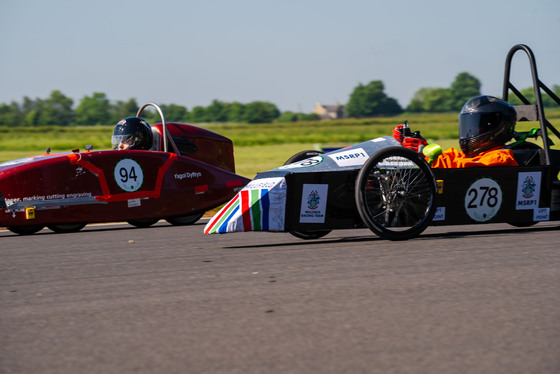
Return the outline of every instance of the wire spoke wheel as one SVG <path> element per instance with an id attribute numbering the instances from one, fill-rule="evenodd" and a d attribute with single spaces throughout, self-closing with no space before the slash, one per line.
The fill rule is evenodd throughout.
<path id="1" fill-rule="evenodd" d="M 364 165 L 357 176 L 355 195 L 358 212 L 364 222 L 371 231 L 383 238 L 391 240 L 406 240 L 417 236 L 423 232 L 432 219 L 435 212 L 436 183 L 430 168 L 421 155 L 411 150 L 401 147 L 388 147 L 374 154 Z"/>

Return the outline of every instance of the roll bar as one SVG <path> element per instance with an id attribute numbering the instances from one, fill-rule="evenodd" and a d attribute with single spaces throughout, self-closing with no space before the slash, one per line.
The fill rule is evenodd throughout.
<path id="1" fill-rule="evenodd" d="M 559 106 L 560 104 L 560 98 L 551 90 L 540 81 L 538 77 L 535 57 L 531 49 L 527 45 L 519 44 L 511 48 L 506 58 L 505 67 L 504 82 L 502 99 L 508 101 L 508 94 L 510 89 L 525 105 L 531 106 L 530 110 L 524 108 L 523 112 L 525 116 L 524 120 L 539 121 L 543 140 L 545 155 L 545 161 L 546 165 L 550 165 L 550 142 L 547 130 L 549 130 L 560 139 L 560 132 L 545 118 L 542 100 L 541 89 L 547 93 Z M 532 105 L 514 85 L 510 82 L 511 61 L 515 53 L 522 49 L 528 56 L 530 64 L 536 104 Z M 533 112 L 533 115 L 527 115 L 525 114 Z"/>
<path id="2" fill-rule="evenodd" d="M 137 112 L 137 117 L 141 117 L 141 115 L 144 109 L 150 106 L 154 107 L 159 114 L 162 121 L 163 137 L 164 152 L 168 152 L 168 142 L 170 142 L 174 153 L 179 154 L 180 153 L 175 143 L 169 133 L 167 129 L 166 121 L 162 111 L 160 107 L 157 104 L 149 102 L 151 103 L 144 104 Z"/>

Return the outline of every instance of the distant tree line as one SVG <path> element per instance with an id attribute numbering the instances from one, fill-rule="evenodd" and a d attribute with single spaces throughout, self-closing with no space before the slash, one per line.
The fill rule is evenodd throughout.
<path id="1" fill-rule="evenodd" d="M 402 108 L 395 99 L 388 97 L 384 92 L 384 84 L 380 81 L 373 81 L 366 85 L 360 84 L 354 89 L 346 106 L 346 111 L 349 117 L 367 117 L 398 114 L 404 111 L 415 113 L 426 112 L 430 113 L 451 112 L 459 112 L 467 101 L 476 96 L 480 95 L 481 82 L 474 76 L 465 71 L 457 75 L 449 88 L 422 88 L 417 91 L 406 108 Z M 519 91 L 532 103 L 535 103 L 535 96 L 533 86 Z M 543 107 L 553 107 L 559 105 L 550 97 L 544 93 L 542 93 Z M 507 98 L 512 105 L 522 105 L 521 100 L 512 94 Z M 556 95 L 560 97 L 560 86 L 554 85 L 552 89 Z"/>
<path id="2" fill-rule="evenodd" d="M 449 88 L 423 88 L 417 91 L 413 97 L 407 109 L 410 112 L 459 112 L 465 103 L 472 98 L 481 94 L 480 89 L 481 83 L 477 78 L 466 72 L 463 72 L 457 75 Z"/>
<path id="3" fill-rule="evenodd" d="M 134 98 L 124 101 L 111 102 L 104 93 L 95 93 L 90 96 L 84 96 L 74 109 L 72 100 L 57 90 L 51 92 L 50 97 L 46 99 L 32 99 L 25 97 L 22 103 L 0 104 L 0 126 L 35 126 L 56 125 L 65 126 L 72 125 L 83 126 L 116 124 L 119 120 L 131 116 L 135 116 L 140 107 Z M 271 122 L 280 117 L 280 112 L 274 104 L 262 101 L 257 101 L 246 104 L 236 102 L 232 103 L 225 103 L 215 99 L 208 107 L 196 106 L 189 112 L 185 106 L 173 104 L 160 104 L 167 122 L 231 122 L 264 123 Z M 161 122 L 158 112 L 148 109 L 143 112 L 142 116 L 150 122 Z"/>
<path id="4" fill-rule="evenodd" d="M 369 117 L 381 115 L 392 115 L 401 113 L 405 110 L 409 112 L 456 112 L 460 110 L 466 101 L 480 94 L 481 83 L 477 78 L 465 72 L 457 75 L 454 81 L 449 88 L 422 88 L 416 92 L 408 107 L 402 108 L 396 100 L 387 96 L 384 92 L 384 84 L 380 81 L 373 81 L 366 85 L 360 84 L 354 89 L 346 106 L 346 111 L 349 117 Z"/>
<path id="5" fill-rule="evenodd" d="M 120 119 L 135 115 L 140 107 L 134 98 L 124 101 L 111 102 L 104 93 L 94 93 L 90 96 L 84 96 L 74 109 L 74 101 L 58 90 L 54 90 L 47 99 L 31 99 L 25 96 L 22 103 L 13 102 L 0 104 L 0 126 L 34 126 L 57 125 L 65 126 L 74 125 L 83 126 L 116 124 Z M 345 107 L 348 117 L 360 118 L 395 115 L 404 112 L 459 112 L 464 104 L 471 98 L 481 94 L 480 90 L 481 84 L 477 78 L 465 71 L 456 76 L 449 88 L 421 88 L 416 92 L 408 106 L 404 108 L 393 98 L 387 96 L 384 91 L 385 87 L 382 81 L 372 81 L 365 85 L 361 83 L 353 90 Z M 189 111 L 187 107 L 175 104 L 159 104 L 168 122 L 190 122 L 194 123 L 215 122 L 255 123 L 290 122 L 320 119 L 316 114 L 299 113 L 288 111 L 281 113 L 275 104 L 262 101 L 256 101 L 245 104 L 238 102 L 227 103 L 214 99 L 208 107 L 195 106 Z M 155 111 L 146 110 L 142 116 L 151 123 L 160 122 L 159 114 Z M 532 87 L 520 91 L 526 98 L 534 103 L 534 91 Z M 543 93 L 543 106 L 553 106 L 557 104 L 547 95 Z M 510 101 L 513 105 L 520 105 L 521 101 L 511 94 Z M 560 97 L 560 86 L 554 85 L 551 89 Z"/>

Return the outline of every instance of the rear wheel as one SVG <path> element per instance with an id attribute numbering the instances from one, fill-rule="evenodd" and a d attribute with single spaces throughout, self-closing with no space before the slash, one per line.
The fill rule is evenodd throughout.
<path id="1" fill-rule="evenodd" d="M 41 230 L 44 226 L 37 225 L 35 226 L 28 226 L 10 227 L 6 227 L 12 232 L 21 235 L 30 235 L 35 233 Z"/>
<path id="2" fill-rule="evenodd" d="M 204 213 L 205 212 L 191 215 L 176 217 L 166 218 L 166 221 L 173 225 L 182 226 L 187 225 L 191 225 L 195 223 L 201 218 L 203 217 Z"/>
<path id="3" fill-rule="evenodd" d="M 525 149 L 541 149 L 543 148 L 538 145 L 527 141 L 524 141 L 513 148 L 514 150 Z M 528 227 L 535 225 L 538 222 L 534 221 L 527 221 L 525 222 L 509 222 L 508 224 L 512 226 L 521 228 Z"/>
<path id="4" fill-rule="evenodd" d="M 306 240 L 311 240 L 320 238 L 326 235 L 332 231 L 330 230 L 322 230 L 318 231 L 290 231 L 290 234 L 298 238 Z M 323 154 L 325 152 L 314 150 L 308 150 L 302 151 L 297 153 L 288 159 L 284 164 L 285 165 L 300 161 L 316 156 Z"/>
<path id="5" fill-rule="evenodd" d="M 512 226 L 521 228 L 528 227 L 535 225 L 538 222 L 534 221 L 527 221 L 525 222 L 509 222 L 508 224 Z"/>
<path id="6" fill-rule="evenodd" d="M 134 220 L 126 221 L 131 225 L 141 228 L 145 228 L 149 227 L 153 225 L 159 221 L 159 219 L 144 219 L 140 220 Z"/>
<path id="7" fill-rule="evenodd" d="M 391 240 L 405 240 L 413 238 L 423 232 L 434 216 L 436 206 L 435 199 L 437 189 L 435 179 L 428 164 L 417 152 L 401 147 L 390 147 L 381 150 L 374 154 L 364 165 L 358 175 L 356 182 L 355 197 L 358 211 L 362 219 L 371 231 L 383 238 Z"/>
<path id="8" fill-rule="evenodd" d="M 525 141 L 515 146 L 513 149 L 542 149 L 542 147 L 537 144 L 531 142 Z"/>
<path id="9" fill-rule="evenodd" d="M 53 231 L 57 233 L 71 233 L 80 231 L 82 228 L 86 226 L 86 224 L 82 223 L 74 223 L 70 224 L 65 224 L 47 225 L 48 228 Z"/>

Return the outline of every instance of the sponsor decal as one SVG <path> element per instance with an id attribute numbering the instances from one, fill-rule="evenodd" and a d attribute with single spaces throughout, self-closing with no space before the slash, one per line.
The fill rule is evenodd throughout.
<path id="1" fill-rule="evenodd" d="M 328 189 L 328 184 L 303 184 L 302 191 L 302 198 L 299 223 L 325 223 L 325 218 Z"/>
<path id="2" fill-rule="evenodd" d="M 522 210 L 537 209 L 539 206 L 539 201 L 541 181 L 541 172 L 520 172 L 518 175 L 517 196 L 516 203 L 516 210 Z"/>
<path id="3" fill-rule="evenodd" d="M 468 189 L 465 196 L 465 208 L 469 217 L 478 222 L 485 222 L 491 219 L 496 215 L 500 208 L 502 203 L 502 191 L 498 183 L 492 179 L 488 178 L 481 178 L 473 183 Z"/>
<path id="4" fill-rule="evenodd" d="M 141 205 L 141 202 L 139 198 L 135 199 L 131 199 L 127 200 L 128 206 L 129 208 L 133 207 L 137 207 Z"/>
<path id="5" fill-rule="evenodd" d="M 21 198 L 5 199 L 6 205 L 9 206 L 24 201 L 47 201 L 52 200 L 67 199 L 85 197 L 89 197 L 93 196 L 91 192 L 83 192 L 81 193 L 74 193 L 62 194 L 58 193 L 47 195 L 36 195 L 23 197 Z"/>
<path id="6" fill-rule="evenodd" d="M 89 192 L 85 192 L 83 193 L 70 193 L 65 195 L 65 198 L 74 198 L 87 197 L 91 197 L 93 193 Z M 47 200 L 52 199 L 50 198 L 54 195 L 49 195 L 48 197 L 47 195 Z M 59 194 L 55 195 L 54 196 L 62 196 Z M 54 198 L 54 197 L 52 198 L 53 200 Z M 59 197 L 56 197 L 57 198 Z"/>
<path id="7" fill-rule="evenodd" d="M 263 178 L 261 179 L 256 179 L 249 182 L 243 189 L 243 190 L 264 189 L 270 189 L 276 186 L 277 184 L 282 182 L 284 178 Z"/>
<path id="8" fill-rule="evenodd" d="M 190 179 L 199 178 L 203 175 L 202 174 L 201 172 L 187 172 L 183 173 L 178 173 L 174 174 L 174 178 L 177 180 Z"/>
<path id="9" fill-rule="evenodd" d="M 418 168 L 418 165 L 411 161 L 407 158 L 398 156 L 393 156 L 382 159 L 377 166 L 382 169 L 411 168 Z"/>
<path id="10" fill-rule="evenodd" d="M 82 175 L 85 175 L 87 172 L 87 170 L 80 166 L 79 165 L 76 169 L 76 173 L 75 176 L 78 177 Z"/>
<path id="11" fill-rule="evenodd" d="M 444 207 L 437 207 L 433 218 L 432 221 L 444 221 L 445 219 L 445 212 L 446 208 Z"/>
<path id="12" fill-rule="evenodd" d="M 284 178 L 263 178 L 252 181 L 246 186 L 231 200 L 209 221 L 204 230 L 205 234 L 223 233 L 245 231 L 284 231 L 286 191 L 286 183 Z"/>
<path id="13" fill-rule="evenodd" d="M 126 158 L 119 161 L 116 165 L 114 171 L 114 177 L 117 184 L 122 190 L 129 192 L 133 192 L 139 190 L 143 183 L 143 172 L 141 166 L 135 161 L 132 159 Z"/>
<path id="14" fill-rule="evenodd" d="M 329 154 L 328 156 L 335 161 L 338 166 L 359 166 L 364 164 L 368 160 L 369 156 L 363 148 L 358 148 L 354 149 L 350 149 L 342 152 L 338 152 L 333 154 Z"/>
<path id="15" fill-rule="evenodd" d="M 550 208 L 538 208 L 534 210 L 533 219 L 535 221 L 546 221 L 550 220 Z"/>
<path id="16" fill-rule="evenodd" d="M 292 163 L 278 168 L 279 169 L 283 170 L 284 169 L 290 169 L 297 168 L 310 167 L 315 166 L 322 163 L 323 161 L 323 157 L 321 156 L 315 156 L 310 158 Z"/>

